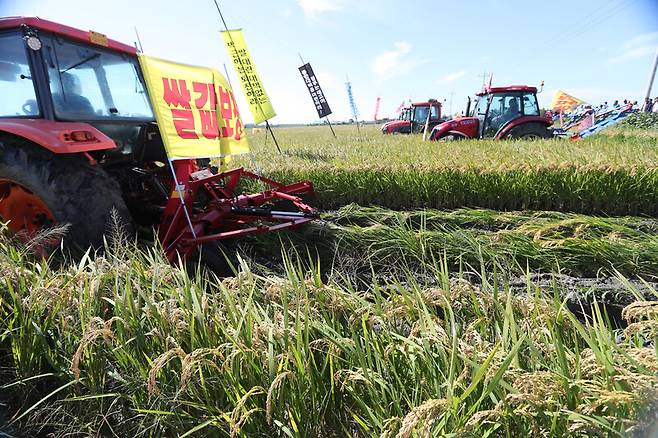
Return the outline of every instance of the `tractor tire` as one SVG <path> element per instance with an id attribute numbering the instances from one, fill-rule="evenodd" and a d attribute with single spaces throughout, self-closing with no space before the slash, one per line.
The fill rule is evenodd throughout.
<path id="1" fill-rule="evenodd" d="M 112 231 L 111 214 L 114 209 L 118 215 L 118 219 L 126 234 L 132 233 L 133 228 L 128 210 L 122 197 L 120 188 L 117 182 L 98 166 L 93 166 L 83 157 L 78 154 L 56 155 L 25 139 L 5 134 L 0 136 L 0 199 L 4 198 L 5 204 L 4 209 L 0 206 L 0 219 L 4 222 L 10 221 L 9 229 L 15 232 L 33 231 L 27 234 L 28 238 L 41 228 L 63 225 L 69 225 L 63 239 L 65 251 L 70 254 L 78 255 L 90 248 L 102 248 L 104 235 Z M 41 207 L 42 215 L 48 218 L 41 223 L 27 223 L 28 214 L 21 217 L 16 212 L 25 212 L 24 199 Z M 13 218 L 10 197 L 13 192 L 19 194 L 14 200 Z M 50 247 L 45 252 L 50 252 L 56 248 Z"/>
<path id="2" fill-rule="evenodd" d="M 552 133 L 546 126 L 539 123 L 524 123 L 512 129 L 506 136 L 506 138 L 511 139 L 523 139 L 528 140 L 547 139 L 552 137 Z"/>
<path id="3" fill-rule="evenodd" d="M 199 274 L 213 274 L 220 278 L 231 277 L 235 275 L 231 266 L 234 261 L 229 262 L 224 255 L 228 253 L 224 245 L 217 241 L 211 241 L 203 244 L 194 251 L 185 261 L 185 267 L 188 274 L 191 278 L 195 278 Z"/>
<path id="4" fill-rule="evenodd" d="M 444 142 L 449 142 L 466 140 L 467 138 L 466 136 L 458 133 L 451 133 L 449 132 L 442 136 L 437 139 L 437 141 Z"/>

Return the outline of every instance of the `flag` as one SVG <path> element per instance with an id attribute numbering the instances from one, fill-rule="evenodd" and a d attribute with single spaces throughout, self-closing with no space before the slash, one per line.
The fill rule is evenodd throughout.
<path id="1" fill-rule="evenodd" d="M 313 100 L 319 118 L 324 118 L 331 114 L 332 112 L 315 75 L 310 63 L 307 63 L 298 68 Z"/>
<path id="2" fill-rule="evenodd" d="M 268 120 L 276 115 L 272 105 L 266 93 L 246 45 L 241 28 L 237 30 L 232 30 L 220 31 L 241 83 L 243 91 L 247 99 L 255 124 Z"/>
<path id="3" fill-rule="evenodd" d="M 249 152 L 249 146 L 232 90 L 226 79 L 217 70 L 165 61 L 139 54 L 139 61 L 146 83 L 150 99 L 167 154 L 170 160 L 197 158 L 224 157 Z"/>
<path id="4" fill-rule="evenodd" d="M 567 112 L 571 111 L 579 105 L 585 102 L 568 94 L 558 89 L 552 101 L 551 105 L 551 109 L 555 111 L 560 111 Z"/>
<path id="5" fill-rule="evenodd" d="M 357 121 L 359 115 L 358 110 L 355 103 L 352 91 L 351 83 L 349 81 L 345 83 L 346 85 L 348 97 L 349 102 L 353 117 L 354 121 Z"/>
<path id="6" fill-rule="evenodd" d="M 374 118 L 374 121 L 377 122 L 379 114 L 380 107 L 381 97 L 377 97 L 376 102 Z"/>

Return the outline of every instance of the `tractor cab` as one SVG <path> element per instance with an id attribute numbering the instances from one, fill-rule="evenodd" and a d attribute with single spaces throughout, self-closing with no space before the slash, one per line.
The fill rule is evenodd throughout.
<path id="1" fill-rule="evenodd" d="M 434 99 L 429 99 L 428 101 L 412 103 L 410 107 L 405 107 L 401 112 L 398 120 L 390 121 L 383 125 L 381 129 L 383 134 L 406 134 L 422 132 L 427 122 L 429 131 L 435 126 L 441 122 L 441 103 Z"/>
<path id="2" fill-rule="evenodd" d="M 158 132 L 134 48 L 108 39 L 102 35 L 89 32 L 84 38 L 76 38 L 77 32 L 67 28 L 69 36 L 61 35 L 62 26 L 41 19 L 21 19 L 23 26 L 0 31 L 0 95 L 4 96 L 0 104 L 0 119 L 34 119 L 41 121 L 87 123 L 115 143 L 111 153 L 116 156 L 129 155 L 138 150 L 144 141 L 146 131 Z M 92 130 L 76 135 L 77 140 L 106 140 Z M 10 27 L 13 18 L 3 19 L 0 28 Z M 34 28 L 25 22 L 31 20 L 35 22 Z"/>
<path id="3" fill-rule="evenodd" d="M 433 140 L 448 139 L 477 138 L 492 138 L 496 139 L 509 138 L 550 138 L 552 134 L 548 128 L 552 123 L 551 119 L 541 116 L 537 100 L 537 87 L 521 86 L 502 87 L 488 88 L 477 94 L 474 102 L 469 101 L 466 112 L 467 116 L 454 119 L 437 126 L 429 138 Z"/>

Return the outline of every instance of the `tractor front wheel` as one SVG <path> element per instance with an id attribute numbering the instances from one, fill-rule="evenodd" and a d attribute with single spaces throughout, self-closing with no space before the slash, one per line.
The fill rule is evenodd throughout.
<path id="1" fill-rule="evenodd" d="M 0 221 L 8 224 L 9 231 L 25 240 L 33 239 L 42 229 L 63 225 L 68 226 L 63 238 L 65 249 L 78 253 L 90 247 L 98 248 L 103 246 L 103 236 L 111 230 L 111 214 L 114 209 L 124 226 L 130 224 L 130 217 L 117 183 L 98 166 L 93 166 L 81 155 L 56 155 L 27 140 L 9 135 L 0 135 Z M 58 245 L 57 241 L 39 249 L 44 255 Z"/>
<path id="2" fill-rule="evenodd" d="M 524 123 L 514 128 L 508 133 L 506 137 L 510 139 L 517 139 L 532 140 L 552 138 L 551 132 L 546 126 L 539 123 Z"/>

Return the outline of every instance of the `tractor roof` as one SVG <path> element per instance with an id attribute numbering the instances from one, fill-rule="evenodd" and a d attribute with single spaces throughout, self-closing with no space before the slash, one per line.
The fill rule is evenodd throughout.
<path id="1" fill-rule="evenodd" d="M 532 86 L 518 85 L 511 85 L 513 86 L 501 87 L 489 87 L 475 94 L 479 96 L 485 95 L 491 93 L 503 92 L 518 91 L 525 91 L 535 93 L 537 92 L 537 88 Z"/>
<path id="2" fill-rule="evenodd" d="M 19 16 L 17 17 L 6 17 L 0 18 L 0 30 L 14 28 L 18 28 L 23 25 L 46 32 L 52 33 L 70 38 L 78 41 L 95 44 L 113 50 L 135 55 L 136 51 L 135 47 L 107 38 L 105 35 L 92 31 L 85 31 L 39 18 L 37 17 L 25 17 Z"/>
<path id="3" fill-rule="evenodd" d="M 433 100 L 431 101 L 419 102 L 415 102 L 410 105 L 413 107 L 424 106 L 428 106 L 431 104 L 436 104 L 440 105 L 440 102 L 436 101 L 438 100 Z"/>

